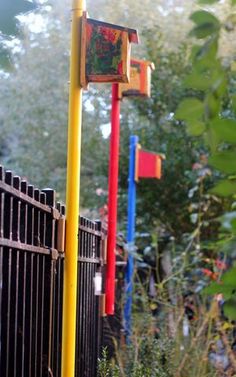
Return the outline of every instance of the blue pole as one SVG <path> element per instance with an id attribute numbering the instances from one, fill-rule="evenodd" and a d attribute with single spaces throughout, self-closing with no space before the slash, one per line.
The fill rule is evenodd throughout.
<path id="1" fill-rule="evenodd" d="M 130 152 L 129 167 L 128 190 L 128 217 L 127 232 L 128 254 L 128 258 L 125 277 L 126 287 L 126 297 L 124 311 L 124 325 L 126 338 L 126 342 L 129 344 L 132 331 L 131 321 L 132 301 L 133 282 L 134 264 L 134 259 L 133 254 L 134 250 L 135 230 L 136 201 L 136 193 L 135 170 L 136 148 L 138 141 L 138 136 L 130 136 Z"/>

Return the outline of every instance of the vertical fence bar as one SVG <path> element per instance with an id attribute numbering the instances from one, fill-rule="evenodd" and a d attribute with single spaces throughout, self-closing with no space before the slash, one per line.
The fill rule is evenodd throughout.
<path id="1" fill-rule="evenodd" d="M 57 372 L 56 377 L 61 377 L 61 367 L 62 345 L 62 319 L 63 297 L 63 292 L 64 270 L 64 252 L 63 254 L 59 254 L 59 257 L 57 261 L 58 263 L 57 278 L 58 306 L 57 310 L 58 332 L 58 346 L 57 350 L 58 354 L 57 359 Z M 65 218 L 66 212 L 65 206 L 61 204 L 60 210 L 61 216 Z"/>
<path id="2" fill-rule="evenodd" d="M 48 278 L 46 275 L 46 260 L 45 262 L 46 257 L 42 255 L 41 270 L 41 279 L 42 283 L 41 288 L 41 297 L 40 301 L 41 309 L 41 318 L 39 331 L 41 335 L 40 337 L 40 341 L 39 366 L 39 376 L 43 375 L 44 351 L 44 342 L 45 336 L 44 332 L 46 327 L 44 322 L 45 308 L 45 285 L 46 281 Z M 46 214 L 44 213 L 40 215 L 40 242 L 43 247 L 47 246 L 46 245 Z M 40 201 L 42 204 L 46 204 L 46 194 L 42 192 L 40 194 Z M 49 372 L 47 370 L 45 374 Z"/>
<path id="3" fill-rule="evenodd" d="M 7 193 L 5 195 L 5 201 L 4 220 L 4 225 L 5 223 L 4 230 L 4 238 L 11 240 L 12 238 L 12 224 L 13 218 L 12 214 L 13 208 L 13 199 L 11 195 Z M 12 172 L 10 171 L 6 171 L 5 174 L 5 183 L 12 187 L 13 183 L 13 179 Z"/>
<path id="4" fill-rule="evenodd" d="M 20 237 L 20 211 L 21 203 L 19 199 L 15 198 L 13 200 L 13 222 L 12 239 L 15 241 L 19 241 Z M 13 179 L 13 187 L 17 190 L 19 191 L 21 182 L 20 177 L 16 176 L 14 176 Z"/>
<path id="5" fill-rule="evenodd" d="M 96 338 L 95 349 L 95 360 L 94 373 L 96 373 L 97 369 L 98 358 L 101 356 L 101 350 L 102 338 L 101 340 L 102 330 L 101 316 L 100 309 L 100 297 L 96 295 L 95 300 L 95 308 L 94 312 L 96 313 L 95 316 L 95 323 L 96 329 L 95 333 Z M 95 252 L 95 256 L 99 259 L 101 264 L 105 263 L 104 262 L 102 258 L 102 246 L 103 248 L 102 239 L 102 225 L 101 221 L 97 221 L 96 224 L 96 230 L 101 234 L 98 236 L 96 236 Z M 99 266 L 99 272 L 101 272 L 102 274 L 102 270 L 103 266 Z M 104 276 L 101 277 L 104 279 Z"/>
<path id="6" fill-rule="evenodd" d="M 12 313 L 12 328 L 14 328 L 14 354 L 13 373 L 13 377 L 17 377 L 17 349 L 18 341 L 17 343 L 18 335 L 18 329 L 19 325 L 18 320 L 18 309 L 20 305 L 19 298 L 19 259 L 20 255 L 19 250 L 16 250 L 16 253 L 14 253 L 14 261 L 13 265 L 15 268 L 15 272 L 12 280 L 14 285 L 13 288 L 13 292 L 15 304 L 14 313 Z M 13 200 L 13 228 L 12 233 L 13 241 L 19 241 L 20 219 L 20 203 L 19 199 L 15 198 Z M 20 178 L 16 176 L 13 179 L 13 186 L 16 190 L 20 190 Z"/>
<path id="7" fill-rule="evenodd" d="M 34 281 L 35 288 L 34 295 L 34 312 L 35 330 L 36 328 L 33 347 L 34 353 L 34 366 L 33 364 L 34 375 L 37 376 L 38 370 L 38 344 L 40 336 L 40 333 L 38 332 L 39 318 L 39 292 L 40 282 L 39 278 L 40 270 L 40 261 L 41 257 L 38 253 L 37 255 L 36 253 L 34 263 L 35 261 L 35 276 L 36 274 Z M 36 246 L 40 246 L 39 222 L 40 220 L 40 213 L 39 209 L 35 208 L 34 213 L 34 219 L 33 240 L 33 244 Z M 34 189 L 34 197 L 37 202 L 39 202 L 40 197 L 40 193 L 38 189 Z"/>
<path id="8" fill-rule="evenodd" d="M 48 358 L 47 362 L 48 374 L 52 373 L 52 360 L 53 344 L 52 333 L 53 325 L 52 327 L 53 309 L 54 296 L 55 276 L 55 264 L 56 262 L 51 255 L 50 268 L 50 272 L 48 276 L 47 283 L 48 283 L 47 288 L 45 292 L 45 306 L 48 299 L 48 306 L 47 310 L 48 312 L 47 317 L 48 315 L 48 321 L 47 330 L 45 336 L 45 340 L 48 347 Z M 47 215 L 46 226 L 46 246 L 53 250 L 55 243 L 55 220 L 51 220 L 51 215 Z M 46 194 L 46 203 L 48 206 L 55 207 L 55 191 L 50 189 L 46 189 L 42 191 Z"/>
<path id="9" fill-rule="evenodd" d="M 59 377 L 60 369 L 61 344 L 61 331 L 60 333 L 61 323 L 60 321 L 61 317 L 61 289 L 63 280 L 62 280 L 62 274 L 61 265 L 62 259 L 60 255 L 56 262 L 56 269 L 55 282 L 54 293 L 55 299 L 54 297 L 53 316 L 53 341 L 54 347 L 52 351 L 52 361 L 53 359 L 52 365 L 54 377 Z M 60 203 L 57 203 L 57 209 L 60 214 L 62 213 L 62 209 Z M 56 224 L 56 235 L 58 232 L 58 224 Z M 55 247 L 58 248 L 58 246 L 56 243 Z"/>
<path id="10" fill-rule="evenodd" d="M 24 203 L 21 204 L 20 224 L 20 240 L 22 243 L 26 243 L 27 241 L 27 219 L 28 209 L 28 205 Z M 26 181 L 22 181 L 21 184 L 21 191 L 22 193 L 27 195 L 28 193 L 28 186 Z"/>
<path id="11" fill-rule="evenodd" d="M 22 315 L 20 325 L 22 329 L 21 346 L 22 359 L 21 364 L 21 377 L 23 377 L 26 375 L 25 354 L 25 349 L 26 335 L 25 331 L 26 323 L 26 294 L 27 272 L 27 254 L 28 253 L 24 252 L 22 258 L 22 265 L 21 269 L 22 281 L 22 292 L 21 299 L 22 305 L 20 309 L 21 317 Z M 22 203 L 21 207 L 20 226 L 20 240 L 23 244 L 27 242 L 27 235 L 28 213 L 28 205 Z M 21 193 L 28 195 L 28 186 L 26 181 L 21 181 Z"/>
<path id="12" fill-rule="evenodd" d="M 90 357 L 89 348 L 89 332 L 88 321 L 90 321 L 90 274 L 89 276 L 90 263 L 85 263 L 86 269 L 86 300 L 85 304 L 87 308 L 87 313 L 85 325 L 86 335 L 86 355 L 88 355 L 85 359 L 85 373 L 88 374 L 89 362 L 89 355 Z M 90 246 L 91 238 L 91 234 L 87 232 L 87 242 L 86 257 L 89 258 L 91 245 Z M 86 226 L 89 230 L 90 226 L 90 225 L 88 220 L 86 220 Z"/>
<path id="13" fill-rule="evenodd" d="M 8 248 L 9 254 L 7 255 L 8 263 L 7 292 L 8 290 L 7 305 L 7 323 L 6 327 L 7 331 L 6 342 L 7 342 L 6 347 L 6 376 L 10 376 L 9 375 L 12 363 L 11 340 L 11 305 L 13 297 L 12 296 L 12 248 Z M 12 240 L 12 236 L 13 206 L 13 199 L 11 195 L 6 195 L 5 200 L 6 205 L 5 206 L 5 220 L 7 225 L 6 228 L 6 232 L 4 236 L 10 240 Z M 5 181 L 9 186 L 13 186 L 13 177 L 11 171 L 6 171 L 5 177 Z"/>
<path id="14" fill-rule="evenodd" d="M 88 346 L 89 354 L 87 366 L 88 373 L 91 373 L 91 366 L 92 368 L 91 362 L 92 358 L 91 335 L 91 328 L 95 325 L 92 321 L 92 310 L 93 312 L 92 299 L 94 294 L 93 283 L 92 267 L 93 263 L 92 264 L 91 262 L 87 264 L 88 270 L 88 309 L 89 309 L 87 322 L 88 340 Z M 88 235 L 90 236 L 89 251 L 88 249 L 89 258 L 93 259 L 93 250 L 92 246 L 93 240 L 93 236 L 92 232 Z M 93 232 L 93 222 L 90 222 L 89 227 Z M 92 326 L 89 326 L 89 323 L 92 323 Z"/>
<path id="15" fill-rule="evenodd" d="M 29 336 L 29 348 L 28 352 L 29 357 L 28 362 L 29 362 L 28 366 L 29 376 L 31 376 L 33 369 L 33 360 L 34 356 L 33 347 L 34 327 L 33 326 L 34 316 L 34 312 L 35 308 L 33 303 L 34 297 L 34 288 L 35 264 L 34 262 L 35 256 L 32 252 L 28 259 L 28 266 L 27 264 L 28 272 L 29 286 L 31 287 L 29 295 L 28 308 L 28 316 L 26 319 L 26 330 L 28 326 Z M 34 226 L 34 209 L 30 204 L 28 207 L 27 241 L 28 244 L 33 245 L 34 235 L 33 236 Z M 34 198 L 34 185 L 28 185 L 28 193 L 29 197 Z"/>

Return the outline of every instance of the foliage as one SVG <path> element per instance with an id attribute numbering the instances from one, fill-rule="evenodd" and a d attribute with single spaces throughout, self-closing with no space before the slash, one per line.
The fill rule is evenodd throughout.
<path id="1" fill-rule="evenodd" d="M 194 6 L 194 0 L 188 0 L 188 3 L 184 0 L 176 0 L 172 1 L 160 0 L 156 4 L 151 0 L 143 0 L 141 4 L 133 0 L 126 1 L 126 0 L 115 1 L 97 0 L 95 6 L 93 0 L 88 0 L 88 4 L 89 14 L 93 17 L 118 24 L 138 29 L 141 41 L 139 46 L 131 49 L 135 51 L 135 55 L 145 54 L 146 39 L 145 28 L 162 31 L 165 48 L 169 50 L 173 49 L 186 39 L 186 34 L 190 28 L 191 23 L 187 20 Z M 183 24 L 182 19 L 185 18 L 186 22 Z M 116 11 L 114 13 L 114 6 Z"/>
<path id="2" fill-rule="evenodd" d="M 134 50 L 138 55 L 154 62 L 156 66 L 152 81 L 152 99 L 145 101 L 124 101 L 122 105 L 119 210 L 120 228 L 125 229 L 127 198 L 128 147 L 129 134 L 137 133 L 143 148 L 166 154 L 167 159 L 164 163 L 163 181 L 141 181 L 138 186 L 137 215 L 137 229 L 151 232 L 153 243 L 157 241 L 157 232 L 167 233 L 175 238 L 175 253 L 173 257 L 173 274 L 155 286 L 158 291 L 157 299 L 150 302 L 146 294 L 140 296 L 140 286 L 136 299 L 143 311 L 134 308 L 134 330 L 133 346 L 118 355 L 119 370 L 108 360 L 105 351 L 99 365 L 101 376 L 155 376 L 159 377 L 176 376 L 178 366 L 183 365 L 182 375 L 195 376 L 214 375 L 207 358 L 212 342 L 215 347 L 216 318 L 209 317 L 203 303 L 198 320 L 191 325 L 190 337 L 186 340 L 183 335 L 183 295 L 190 286 L 196 291 L 203 288 L 209 279 L 203 275 L 203 269 L 214 282 L 205 290 L 206 294 L 224 293 L 226 300 L 224 311 L 229 318 L 235 319 L 235 267 L 221 276 L 224 271 L 216 266 L 218 252 L 232 254 L 236 244 L 236 227 L 235 200 L 236 180 L 235 176 L 236 110 L 235 76 L 232 50 L 235 46 L 235 17 L 229 5 L 232 1 L 200 0 L 196 6 L 193 1 L 177 0 L 171 8 L 172 1 L 161 0 L 156 4 L 150 0 L 142 1 L 142 8 L 139 2 L 122 0 L 118 2 L 100 0 L 88 2 L 91 17 L 103 17 L 104 21 L 121 23 L 131 27 L 140 26 L 140 33 L 144 43 L 142 48 Z M 0 108 L 0 145 L 1 160 L 10 168 L 34 181 L 37 186 L 54 186 L 63 199 L 65 195 L 68 85 L 69 37 L 69 18 L 65 10 L 66 2 L 51 1 L 50 7 L 42 7 L 39 13 L 44 21 L 44 28 L 35 34 L 26 23 L 19 23 L 22 39 L 17 54 L 12 48 L 11 57 L 14 64 L 14 71 L 1 77 Z M 84 97 L 81 192 L 81 205 L 92 210 L 107 198 L 96 196 L 96 189 L 106 192 L 107 183 L 108 141 L 103 136 L 100 126 L 109 124 L 109 99 L 110 88 L 91 86 L 89 91 Z M 176 336 L 170 341 L 167 321 L 173 313 Z M 170 282 L 176 289 L 176 303 L 170 301 L 168 287 Z M 153 327 L 152 307 L 161 307 L 160 314 Z M 192 12 L 193 29 L 189 31 L 191 23 L 182 21 Z M 186 42 L 185 35 L 190 31 L 190 39 Z M 191 46 L 196 37 L 196 45 Z M 162 332 L 157 333 L 161 326 Z"/>
<path id="3" fill-rule="evenodd" d="M 163 163 L 163 177 L 160 181 L 148 180 L 141 180 L 137 187 L 137 221 L 138 231 L 147 231 L 152 232 L 156 230 L 158 226 L 162 226 L 175 237 L 181 238 L 182 234 L 191 232 L 193 228 L 189 221 L 188 209 L 191 201 L 188 197 L 188 192 L 192 188 L 196 174 L 192 173 L 192 167 L 200 152 L 196 139 L 189 137 L 183 127 L 178 127 L 173 115 L 180 101 L 185 97 L 188 92 L 181 83 L 185 78 L 189 69 L 186 59 L 187 47 L 182 45 L 177 51 L 167 51 L 163 46 L 160 33 L 153 30 L 147 30 L 147 59 L 154 62 L 156 69 L 152 76 L 152 96 L 149 100 L 124 101 L 124 108 L 128 106 L 128 111 L 122 121 L 121 139 L 120 184 L 120 210 L 125 207 L 123 203 L 124 193 L 127 188 L 127 179 L 126 174 L 128 167 L 128 150 L 129 134 L 138 134 L 141 146 L 145 149 L 165 154 L 167 158 Z M 139 122 L 136 121 L 138 115 Z"/>
<path id="4" fill-rule="evenodd" d="M 177 119 L 182 119 L 185 123 L 189 132 L 194 133 L 198 124 L 198 132 L 199 136 L 203 137 L 210 151 L 209 163 L 212 168 L 220 171 L 219 178 L 209 193 L 222 197 L 227 198 L 229 205 L 236 193 L 235 168 L 232 162 L 236 160 L 235 141 L 235 129 L 236 125 L 234 103 L 235 84 L 234 86 L 235 75 L 230 66 L 225 65 L 218 56 L 218 48 L 221 30 L 225 27 L 225 23 L 220 23 L 218 19 L 212 14 L 205 10 L 201 10 L 193 14 L 191 18 L 195 24 L 190 34 L 198 39 L 203 39 L 203 43 L 194 46 L 191 54 L 192 69 L 185 81 L 185 86 L 196 91 L 192 96 L 182 101 L 179 105 L 175 115 Z M 230 269 L 218 282 L 211 283 L 210 287 L 205 290 L 206 293 L 223 293 L 226 300 L 225 306 L 225 314 L 232 319 L 236 319 L 235 300 L 235 293 L 236 285 L 234 269 Z M 219 235 L 219 238 L 223 238 L 222 247 L 228 240 L 228 236 Z M 230 224 L 234 225 L 234 216 L 232 212 L 232 219 Z M 226 208 L 222 207 L 222 212 L 226 212 Z M 224 222 L 225 214 L 222 218 L 222 222 Z M 191 111 L 188 109 L 191 104 Z"/>
<path id="5" fill-rule="evenodd" d="M 64 12 L 65 2 L 61 5 L 51 0 L 52 7 L 41 6 L 40 13 L 44 21 L 44 27 L 42 32 L 33 33 L 27 24 L 21 24 L 21 28 L 23 39 L 18 53 L 11 53 L 15 69 L 6 79 L 2 78 L 0 109 L 0 114 L 3 163 L 10 168 L 26 176 L 37 185 L 54 187 L 60 193 L 62 200 L 65 196 L 67 105 L 68 96 L 69 24 L 68 14 Z M 106 197 L 98 198 L 95 192 L 97 188 L 102 188 L 105 192 L 107 185 L 108 141 L 103 138 L 100 126 L 109 123 L 109 88 L 98 88 L 91 85 L 89 92 L 85 93 L 84 100 L 82 155 L 81 200 L 82 207 L 93 209 L 97 207 L 98 200 L 106 201 Z M 148 108 L 148 112 L 158 111 L 163 107 L 160 114 L 152 122 L 153 128 L 146 135 L 144 145 L 155 150 L 158 134 L 153 141 L 152 145 L 148 145 L 148 138 L 152 139 L 156 128 L 155 122 L 160 119 L 163 124 L 161 129 L 168 128 L 163 144 L 164 153 L 168 149 L 175 150 L 176 162 L 180 168 L 181 162 L 177 154 L 176 135 L 170 133 L 175 129 L 170 130 L 169 123 L 165 118 L 170 113 L 165 109 L 167 99 L 171 112 L 176 107 L 181 90 L 180 83 L 181 75 L 184 75 L 184 51 L 180 50 L 176 53 L 165 52 L 165 46 L 159 42 L 159 33 L 155 32 L 153 37 L 150 32 L 145 34 L 150 43 L 149 52 L 155 46 L 155 62 L 157 62 L 159 51 L 163 55 L 160 59 L 162 74 L 158 81 L 158 73 L 154 73 L 157 80 L 156 85 L 162 84 L 153 102 L 153 106 Z M 131 129 L 134 132 L 137 125 L 137 113 L 133 106 L 126 103 L 123 107 L 120 181 L 122 188 L 120 195 L 120 224 L 126 217 L 126 210 L 128 140 Z M 149 209 L 153 207 L 148 196 L 150 185 L 141 189 L 145 192 L 140 210 L 148 214 Z M 103 6 L 108 21 L 115 21 L 116 15 L 109 10 L 113 3 Z M 179 147 L 185 149 L 184 137 L 186 131 L 181 130 L 178 137 Z M 149 120 L 140 115 L 139 134 L 145 125 L 149 126 Z M 176 191 L 174 202 L 178 207 L 177 211 L 182 216 L 181 202 Z M 132 8 L 142 20 L 144 15 L 140 13 L 139 6 L 134 3 Z M 150 219 L 153 229 L 157 214 L 156 210 L 150 214 Z M 96 8 L 89 3 L 92 17 L 100 8 L 98 3 Z M 168 135 L 173 138 L 168 147 L 164 147 L 164 142 L 168 139 Z M 188 185 L 186 176 L 178 186 Z M 167 163 L 174 173 L 176 165 L 171 167 L 172 160 Z M 147 1 L 147 12 L 152 6 L 152 2 Z M 163 18 L 156 9 L 159 21 Z M 119 3 L 119 9 L 123 9 L 124 4 Z M 185 165 L 189 167 L 191 163 L 183 161 Z M 167 197 L 160 189 L 163 198 Z M 164 203 L 161 210 L 164 215 Z M 189 160 L 193 161 L 191 154 Z M 141 134 L 146 134 L 144 129 Z M 163 1 L 162 7 L 166 7 Z M 131 108 L 132 113 L 128 113 Z M 172 72 L 174 76 L 172 81 Z"/>
<path id="6" fill-rule="evenodd" d="M 182 294 L 181 287 L 181 280 L 178 284 L 174 281 L 175 275 L 173 270 L 173 274 L 166 280 L 156 285 L 157 293 L 156 297 L 150 297 L 144 281 L 141 283 L 136 275 L 135 294 L 134 298 L 132 322 L 133 333 L 131 345 L 123 345 L 118 349 L 114 360 L 109 362 L 105 359 L 105 364 L 108 369 L 102 368 L 107 371 L 107 376 L 113 376 L 113 374 L 122 377 L 186 377 L 223 377 L 221 365 L 222 360 L 227 360 L 227 375 L 231 377 L 227 353 L 224 346 L 219 355 L 217 348 L 221 342 L 220 337 L 216 336 L 216 326 L 220 323 L 220 318 L 216 302 L 207 310 L 204 302 L 199 302 L 197 296 L 193 295 L 192 300 L 194 303 L 189 304 L 193 311 L 193 317 L 189 320 L 186 314 L 186 303 Z M 167 287 L 174 283 L 176 288 L 174 294 L 177 297 L 175 303 L 171 303 Z M 227 333 L 228 337 L 232 331 L 232 326 L 228 323 L 224 323 L 224 327 L 221 323 L 222 334 Z M 219 357 L 218 364 L 212 361 L 215 356 Z M 153 316 L 153 310 L 157 312 Z"/>
<path id="7" fill-rule="evenodd" d="M 5 0 L 1 2 L 0 7 L 0 30 L 3 34 L 8 35 L 16 35 L 18 32 L 16 24 L 16 20 L 15 17 L 21 13 L 25 13 L 34 9 L 35 9 L 36 5 L 37 4 L 33 4 L 31 1 L 23 0 L 14 0 L 14 2 L 9 2 Z"/>
<path id="8" fill-rule="evenodd" d="M 52 0 L 38 9 L 37 14 L 43 21 L 43 28 L 37 32 L 33 32 L 29 21 L 19 22 L 22 41 L 17 49 L 11 48 L 10 54 L 14 64 L 14 71 L 1 79 L 0 124 L 1 129 L 0 138 L 2 161 L 5 165 L 26 176 L 40 186 L 54 186 L 63 199 L 65 195 L 67 106 L 68 95 L 69 29 L 69 14 L 70 0 L 59 2 Z M 105 21 L 115 22 L 139 28 L 142 44 L 139 48 L 138 54 L 154 60 L 158 69 L 154 75 L 153 92 L 155 96 L 144 110 L 146 104 L 135 107 L 127 102 L 123 104 L 121 159 L 120 223 L 124 225 L 126 215 L 127 169 L 128 141 L 129 133 L 137 130 L 144 147 L 155 150 L 162 142 L 162 150 L 171 154 L 174 157 L 166 162 L 165 169 L 169 171 L 167 184 L 163 187 L 161 181 L 152 204 L 149 194 L 153 187 L 151 182 L 146 186 L 141 183 L 139 199 L 143 196 L 138 211 L 146 216 L 144 223 L 149 221 L 153 230 L 156 226 L 156 221 L 159 203 L 158 194 L 162 196 L 161 217 L 164 217 L 164 204 L 168 205 L 166 214 L 170 207 L 170 202 L 167 198 L 171 191 L 170 186 L 177 181 L 178 188 L 171 198 L 182 225 L 179 231 L 175 228 L 172 232 L 180 234 L 185 224 L 189 230 L 186 212 L 182 208 L 187 208 L 188 200 L 185 194 L 191 185 L 187 176 L 182 176 L 180 165 L 183 161 L 183 171 L 188 175 L 195 157 L 192 141 L 187 141 L 189 159 L 185 161 L 179 157 L 179 150 L 185 150 L 185 130 L 176 131 L 170 118 L 177 105 L 178 101 L 185 93 L 185 89 L 181 87 L 181 81 L 185 73 L 187 48 L 178 49 L 177 40 L 183 40 L 190 27 L 190 22 L 183 27 L 182 19 L 187 17 L 193 8 L 193 1 L 178 0 L 171 8 L 165 0 L 161 0 L 156 7 L 151 0 L 147 0 L 141 5 L 134 1 L 115 3 L 116 11 L 114 13 L 114 1 L 106 2 L 99 0 L 95 3 L 88 1 L 88 9 L 91 16 L 101 18 Z M 107 185 L 108 141 L 103 138 L 100 126 L 109 124 L 109 88 L 91 85 L 89 92 L 84 95 L 84 119 L 82 150 L 81 205 L 86 208 L 95 209 L 100 198 L 103 203 L 107 197 L 98 198 L 95 192 L 97 188 L 102 188 L 105 193 Z M 159 140 L 156 131 L 159 121 L 163 140 Z M 174 219 L 169 220 L 165 217 L 165 222 L 171 230 L 174 224 Z M 141 106 L 142 110 L 136 112 L 136 108 Z M 160 37 L 160 28 L 164 36 Z M 181 175 L 181 180 L 177 179 L 177 175 Z M 165 193 L 162 188 L 169 188 Z M 148 25 L 149 31 L 144 30 Z M 175 52 L 170 51 L 175 47 Z M 172 139 L 169 143 L 168 136 Z"/>
<path id="9" fill-rule="evenodd" d="M 109 361 L 107 356 L 107 352 L 106 348 L 103 348 L 102 352 L 102 356 L 98 361 L 98 377 L 119 377 L 119 371 L 118 367 L 113 365 L 111 361 Z"/>
<path id="10" fill-rule="evenodd" d="M 140 340 L 137 345 L 132 346 L 127 350 L 129 362 L 125 370 L 126 376 L 139 377 L 145 376 L 146 377 L 170 377 L 174 375 L 171 372 L 171 364 L 167 358 L 167 354 L 170 355 L 172 343 L 166 339 L 155 339 L 155 336 L 145 337 L 143 336 Z"/>
<path id="11" fill-rule="evenodd" d="M 4 37 L 8 40 L 15 36 L 19 34 L 18 22 L 16 17 L 20 14 L 28 12 L 33 10 L 36 8 L 36 4 L 30 1 L 24 0 L 13 0 L 15 1 L 2 0 L 0 4 L 0 67 L 4 69 L 9 68 L 9 54 L 5 45 L 4 41 Z"/>
<path id="12" fill-rule="evenodd" d="M 20 52 L 13 55 L 15 70 L 9 75 L 2 78 L 0 97 L 0 113 L 1 137 L 3 146 L 2 153 L 2 163 L 26 177 L 41 187 L 54 187 L 61 197 L 65 199 L 66 161 L 67 122 L 68 106 L 69 38 L 69 25 L 68 14 L 61 14 L 62 10 L 59 5 L 52 8 L 44 7 L 41 11 L 47 27 L 47 33 L 32 33 L 29 27 L 22 25 L 25 35 Z M 106 157 L 107 153 L 107 142 L 102 135 L 100 124 L 107 122 L 106 117 L 101 112 L 99 100 L 96 96 L 97 90 L 93 89 L 90 93 L 90 98 L 85 92 L 84 101 L 84 128 L 82 144 L 82 175 L 81 179 L 82 193 L 82 205 L 92 209 L 97 200 L 96 188 L 105 186 L 107 171 Z"/>

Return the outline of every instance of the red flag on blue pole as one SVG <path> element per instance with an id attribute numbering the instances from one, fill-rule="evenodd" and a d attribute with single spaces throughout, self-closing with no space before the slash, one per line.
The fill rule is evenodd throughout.
<path id="1" fill-rule="evenodd" d="M 135 180 L 138 181 L 140 177 L 141 178 L 152 178 L 161 179 L 162 171 L 162 161 L 164 158 L 164 156 L 160 154 L 157 154 L 140 149 L 139 145 L 136 150 L 136 169 Z"/>

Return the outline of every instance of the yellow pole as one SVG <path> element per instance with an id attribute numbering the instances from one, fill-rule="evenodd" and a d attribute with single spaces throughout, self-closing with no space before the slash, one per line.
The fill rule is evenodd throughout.
<path id="1" fill-rule="evenodd" d="M 81 18 L 82 14 L 85 9 L 85 0 L 73 0 L 72 5 L 72 24 L 71 47 L 70 72 L 69 118 L 68 123 L 68 139 L 67 162 L 67 180 L 66 203 L 66 235 L 65 254 L 64 277 L 63 319 L 62 348 L 62 377 L 74 377 L 75 363 L 75 347 L 76 325 L 76 309 L 77 287 L 77 264 L 78 242 L 79 212 L 80 174 L 81 136 L 82 110 L 82 90 L 79 80 L 79 76 L 81 61 L 80 57 L 81 35 Z"/>

